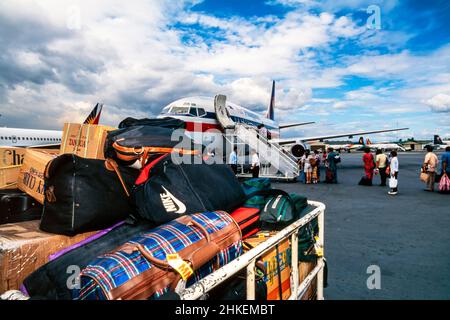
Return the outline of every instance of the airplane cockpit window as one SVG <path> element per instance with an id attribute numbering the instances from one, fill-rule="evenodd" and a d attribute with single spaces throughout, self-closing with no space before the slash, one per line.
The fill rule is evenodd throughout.
<path id="1" fill-rule="evenodd" d="M 201 117 L 205 115 L 206 115 L 206 111 L 202 108 L 198 108 L 197 111 L 199 117 Z"/>
<path id="2" fill-rule="evenodd" d="M 196 117 L 197 115 L 197 108 L 195 108 L 191 107 L 190 110 L 189 114 L 190 114 Z"/>
<path id="3" fill-rule="evenodd" d="M 175 114 L 189 114 L 189 109 L 191 108 L 187 107 L 179 107 L 175 106 L 171 109 L 170 113 Z"/>
<path id="4" fill-rule="evenodd" d="M 163 108 L 161 112 L 162 114 L 166 114 L 170 112 L 169 111 L 171 107 L 172 106 L 168 106 L 164 108 Z"/>

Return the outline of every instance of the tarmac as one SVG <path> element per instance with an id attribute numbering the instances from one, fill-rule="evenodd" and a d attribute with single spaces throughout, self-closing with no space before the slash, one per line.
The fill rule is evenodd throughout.
<path id="1" fill-rule="evenodd" d="M 399 192 L 397 196 L 388 195 L 389 188 L 379 186 L 379 176 L 375 176 L 373 186 L 369 187 L 357 185 L 363 174 L 362 153 L 341 153 L 342 162 L 338 166 L 338 184 L 324 184 L 306 185 L 298 182 L 290 183 L 273 183 L 273 187 L 305 195 L 310 199 L 325 203 L 327 208 L 325 214 L 325 255 L 329 265 L 328 286 L 324 292 L 326 299 L 450 299 L 450 195 L 446 195 L 424 191 L 425 184 L 419 180 L 419 172 L 425 153 L 421 152 L 399 153 Z M 381 273 L 380 289 L 369 289 L 367 282 L 373 271 L 368 273 L 368 266 L 377 265 Z M 321 181 L 325 177 L 322 171 Z"/>

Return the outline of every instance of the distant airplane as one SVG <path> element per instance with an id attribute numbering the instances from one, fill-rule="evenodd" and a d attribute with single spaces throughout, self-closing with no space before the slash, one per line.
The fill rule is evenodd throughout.
<path id="1" fill-rule="evenodd" d="M 270 102 L 267 110 L 264 116 L 231 102 L 227 102 L 226 107 L 226 113 L 228 118 L 235 123 L 244 123 L 256 127 L 261 124 L 265 126 L 272 141 L 277 143 L 290 153 L 296 157 L 301 157 L 306 149 L 309 148 L 308 142 L 333 138 L 343 137 L 347 137 L 351 138 L 356 135 L 361 135 L 404 130 L 410 129 L 408 128 L 402 128 L 366 131 L 358 131 L 346 133 L 342 133 L 285 139 L 280 139 L 280 130 L 282 129 L 309 124 L 315 122 L 307 122 L 287 124 L 279 124 L 275 119 L 275 81 L 273 81 Z M 215 110 L 213 97 L 187 97 L 175 101 L 164 107 L 158 118 L 171 117 L 183 120 L 186 124 L 186 130 L 191 136 L 196 143 L 208 144 L 219 136 L 222 137 L 222 127 L 217 119 Z M 208 129 L 218 129 L 214 132 Z"/>
<path id="2" fill-rule="evenodd" d="M 427 144 L 430 145 L 435 149 L 440 150 L 440 149 L 444 149 L 449 146 L 450 146 L 450 142 L 449 140 L 443 141 L 439 135 L 434 135 L 433 142 L 433 144 Z M 424 147 L 425 148 L 427 145 Z"/>
<path id="3" fill-rule="evenodd" d="M 366 145 L 364 145 L 368 147 L 372 150 L 376 150 L 379 149 L 383 151 L 390 151 L 394 150 L 398 151 L 398 150 L 402 151 L 406 151 L 408 150 L 404 147 L 398 144 L 394 143 L 377 143 L 373 144 L 367 137 L 366 141 Z"/>
<path id="4" fill-rule="evenodd" d="M 0 146 L 5 147 L 28 147 L 32 146 L 35 147 L 39 146 L 43 147 L 59 145 L 61 143 L 62 135 L 62 131 L 48 130 L 25 129 L 13 128 L 0 128 Z M 84 124 L 98 124 L 103 106 L 103 104 L 97 103 L 96 105 L 84 122 Z"/>

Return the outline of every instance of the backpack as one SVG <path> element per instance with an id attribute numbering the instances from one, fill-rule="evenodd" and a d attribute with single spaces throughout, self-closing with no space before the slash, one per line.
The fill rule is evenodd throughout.
<path id="1" fill-rule="evenodd" d="M 334 160 L 336 164 L 341 162 L 341 158 L 339 154 L 335 156 L 334 159 Z"/>
<path id="2" fill-rule="evenodd" d="M 266 192 L 269 196 L 263 209 L 260 217 L 262 225 L 261 230 L 280 230 L 300 218 L 301 213 L 308 205 L 306 197 L 295 194 L 289 194 L 282 190 L 273 189 Z"/>

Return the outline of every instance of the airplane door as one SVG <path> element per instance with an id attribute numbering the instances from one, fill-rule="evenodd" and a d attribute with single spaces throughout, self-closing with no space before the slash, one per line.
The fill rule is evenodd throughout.
<path id="1" fill-rule="evenodd" d="M 16 136 L 12 136 L 12 141 L 13 143 L 17 143 L 17 137 Z"/>
<path id="2" fill-rule="evenodd" d="M 224 95 L 220 95 L 220 94 L 215 96 L 214 102 L 214 106 L 216 114 L 216 117 L 220 125 L 223 129 L 232 129 L 236 126 L 235 125 L 234 121 L 230 118 L 228 111 L 226 107 L 226 96 Z"/>

